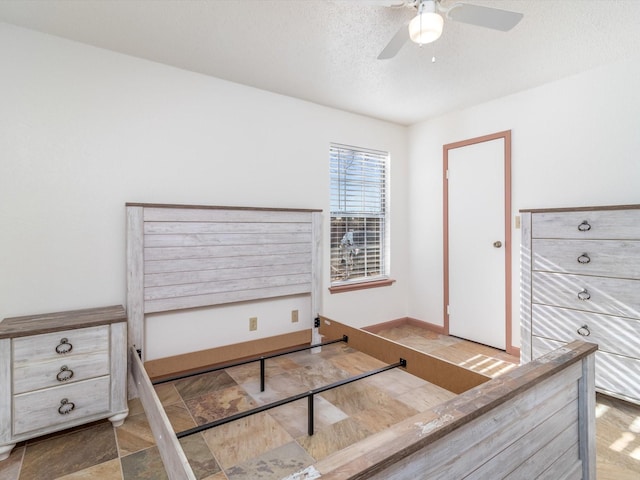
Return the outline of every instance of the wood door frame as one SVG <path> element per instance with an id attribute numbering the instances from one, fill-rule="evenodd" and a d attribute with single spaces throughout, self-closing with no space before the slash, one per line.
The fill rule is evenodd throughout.
<path id="1" fill-rule="evenodd" d="M 447 309 L 449 302 L 449 227 L 448 182 L 447 175 L 449 159 L 449 150 L 499 139 L 504 139 L 504 216 L 505 236 L 504 240 L 505 264 L 505 332 L 506 336 L 505 343 L 506 352 L 512 355 L 519 355 L 519 349 L 513 347 L 512 342 L 512 245 L 511 222 L 511 130 L 504 131 L 443 145 L 443 231 L 444 293 L 443 300 L 444 334 L 449 335 L 449 316 Z"/>

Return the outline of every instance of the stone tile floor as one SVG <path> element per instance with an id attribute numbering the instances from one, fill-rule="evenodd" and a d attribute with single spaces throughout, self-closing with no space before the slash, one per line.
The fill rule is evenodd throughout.
<path id="1" fill-rule="evenodd" d="M 315 435 L 307 436 L 307 404 L 303 400 L 183 438 L 181 444 L 198 479 L 208 480 L 279 479 L 390 425 L 452 397 L 452 393 L 396 369 L 324 393 L 315 397 Z M 267 389 L 260 393 L 257 366 L 247 365 L 157 386 L 156 390 L 176 432 L 199 424 L 382 366 L 381 362 L 341 344 L 325 347 L 319 355 L 302 352 L 267 361 Z M 115 429 L 107 422 L 100 422 L 30 441 L 16 447 L 8 460 L 0 463 L 0 480 L 61 479 L 102 479 L 106 480 L 167 479 L 145 415 L 138 401 L 130 403 L 130 414 L 123 426 Z M 640 407 L 598 394 L 597 413 L 598 480 L 620 480 L 640 478 Z M 452 337 L 448 337 L 410 325 L 379 331 L 378 334 L 490 376 L 496 376 L 516 366 L 517 359 L 500 351 Z"/>

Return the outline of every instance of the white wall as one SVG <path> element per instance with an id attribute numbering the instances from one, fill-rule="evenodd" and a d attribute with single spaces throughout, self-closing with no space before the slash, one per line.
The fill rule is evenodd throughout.
<path id="1" fill-rule="evenodd" d="M 407 262 L 406 221 L 406 128 L 49 36 L 0 23 L 0 229 L 0 318 L 61 310 L 126 303 L 125 226 L 125 202 L 144 202 L 329 209 L 328 146 L 334 142 L 390 151 L 392 159 L 392 274 L 398 281 L 393 287 L 333 295 L 327 293 L 329 264 L 325 258 L 325 279 L 322 314 L 359 326 L 404 316 L 406 309 Z M 216 313 L 196 311 L 188 313 L 200 332 L 220 344 L 249 339 L 248 316 L 271 317 L 254 336 L 269 336 L 291 326 L 288 312 L 291 308 L 310 309 L 301 299 L 293 299 L 291 304 L 248 305 L 237 310 L 223 310 L 223 324 L 214 322 Z M 160 348 L 174 348 L 174 332 L 159 330 L 152 334 L 164 341 Z M 324 251 L 328 251 L 328 220 L 325 215 Z M 310 326 L 301 321 L 300 328 Z"/>
<path id="2" fill-rule="evenodd" d="M 409 179 L 410 285 L 408 316 L 443 326 L 442 202 L 442 145 L 504 130 L 512 129 L 512 186 L 513 216 L 522 208 L 562 207 L 640 203 L 640 64 L 635 60 L 604 67 L 412 126 L 409 135 Z M 519 347 L 519 255 L 520 231 L 513 228 L 513 344 Z"/>
<path id="3" fill-rule="evenodd" d="M 126 303 L 124 205 L 126 201 L 328 209 L 328 144 L 335 142 L 391 151 L 392 277 L 398 281 L 391 287 L 332 295 L 328 293 L 328 261 L 325 257 L 322 314 L 359 327 L 407 316 L 442 325 L 442 144 L 509 129 L 513 132 L 513 209 L 581 205 L 640 203 L 640 138 L 638 127 L 640 65 L 631 61 L 612 65 L 406 128 L 9 26 L 0 23 L 0 270 L 0 318 L 59 310 Z M 289 310 L 298 307 L 302 312 L 299 328 L 307 328 L 312 314 L 305 299 L 293 298 L 208 311 L 192 310 L 182 320 L 203 332 L 203 342 L 225 344 L 290 330 Z M 178 345 L 173 341 L 183 325 L 163 315 L 155 316 L 149 334 L 161 355 L 199 348 L 201 339 L 187 338 Z M 513 230 L 514 345 L 519 345 L 518 306 L 518 230 Z M 248 316 L 259 316 L 259 332 L 248 334 Z M 328 222 L 325 217 L 325 253 L 328 249 Z"/>

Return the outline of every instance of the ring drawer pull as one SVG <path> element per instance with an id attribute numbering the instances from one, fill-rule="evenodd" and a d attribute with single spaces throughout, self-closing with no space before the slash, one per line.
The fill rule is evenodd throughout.
<path id="1" fill-rule="evenodd" d="M 589 231 L 591 228 L 591 226 L 586 219 L 580 225 L 578 225 L 578 230 L 584 232 Z"/>
<path id="2" fill-rule="evenodd" d="M 57 373 L 56 378 L 58 381 L 63 382 L 67 381 L 73 377 L 74 376 L 74 372 L 65 365 L 64 365 L 59 369 L 61 370 Z"/>
<path id="3" fill-rule="evenodd" d="M 588 254 L 586 253 L 584 253 L 577 258 L 578 263 L 585 264 L 590 263 L 591 260 Z"/>
<path id="4" fill-rule="evenodd" d="M 60 344 L 55 347 L 55 349 L 56 353 L 60 354 L 64 354 L 68 353 L 72 350 L 73 346 L 69 342 L 67 338 L 63 338 L 60 340 Z"/>
<path id="5" fill-rule="evenodd" d="M 578 329 L 577 332 L 579 334 L 582 336 L 589 336 L 591 332 L 590 331 L 587 325 L 584 325 Z"/>
<path id="6" fill-rule="evenodd" d="M 75 403 L 71 402 L 66 398 L 63 398 L 60 402 L 60 407 L 59 405 L 58 410 L 59 414 L 64 415 L 68 414 L 75 409 Z"/>
<path id="7" fill-rule="evenodd" d="M 584 289 L 577 293 L 577 296 L 580 301 L 581 300 L 585 301 L 590 299 L 591 297 L 590 293 L 585 289 Z"/>

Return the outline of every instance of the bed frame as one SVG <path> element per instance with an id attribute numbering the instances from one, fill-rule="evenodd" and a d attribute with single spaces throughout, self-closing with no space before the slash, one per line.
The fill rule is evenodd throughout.
<path id="1" fill-rule="evenodd" d="M 512 478 L 531 478 L 543 473 L 550 478 L 595 478 L 595 430 L 594 345 L 577 341 L 492 380 L 482 375 L 363 331 L 318 315 L 305 343 L 316 344 L 322 340 L 348 337 L 349 345 L 396 367 L 402 367 L 411 373 L 460 395 L 455 398 L 340 451 L 289 477 L 290 480 L 315 479 Z M 319 312 L 321 277 L 321 212 L 317 210 L 266 209 L 127 203 L 127 279 L 129 334 L 130 397 L 139 396 L 154 434 L 167 474 L 171 480 L 196 479 L 149 378 L 149 362 L 145 363 L 144 326 L 146 314 L 309 293 L 313 317 Z M 167 376 L 167 364 L 177 372 L 196 370 L 207 365 L 234 360 L 231 347 L 170 358 L 159 371 Z M 266 351 L 298 346 L 300 342 L 276 347 L 267 341 Z M 266 353 L 255 344 L 245 352 Z"/>

